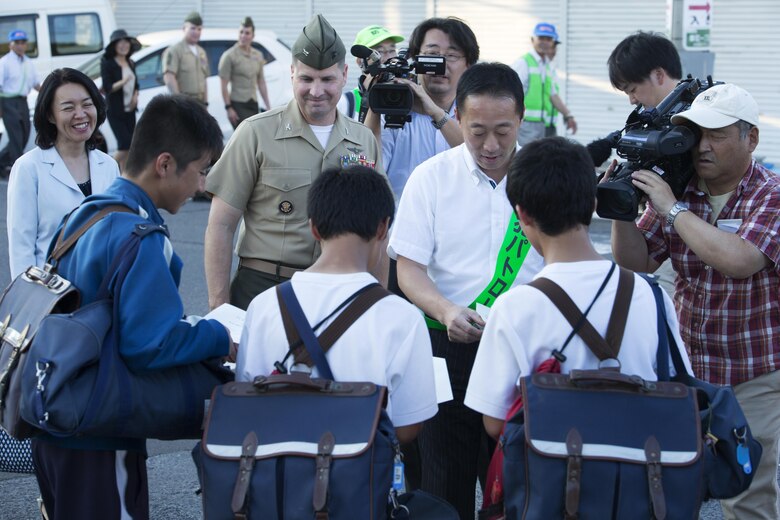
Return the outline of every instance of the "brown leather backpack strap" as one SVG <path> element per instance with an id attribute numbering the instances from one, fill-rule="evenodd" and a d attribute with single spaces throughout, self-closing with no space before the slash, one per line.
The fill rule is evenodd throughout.
<path id="1" fill-rule="evenodd" d="M 380 285 L 375 285 L 359 295 L 350 305 L 346 307 L 322 333 L 318 338 L 322 349 L 326 352 L 350 326 L 372 306 L 380 300 L 392 294 L 392 293 Z"/>
<path id="2" fill-rule="evenodd" d="M 281 314 L 284 328 L 289 346 L 297 345 L 298 350 L 303 345 L 300 336 L 287 307 L 284 301 L 279 285 L 276 285 L 276 291 L 277 299 Z M 305 352 L 305 349 L 301 349 Z"/>
<path id="3" fill-rule="evenodd" d="M 618 285 L 611 315 L 609 320 L 605 338 L 608 345 L 609 344 L 616 357 L 620 349 L 625 329 L 634 286 L 634 276 L 633 272 L 620 267 Z"/>
<path id="4" fill-rule="evenodd" d="M 528 284 L 545 294 L 553 303 L 567 320 L 572 327 L 576 327 L 583 318 L 583 314 L 576 305 L 562 288 L 554 282 L 546 278 L 542 277 L 534 280 Z M 585 318 L 577 333 L 596 356 L 600 360 L 615 358 L 617 355 L 605 340 L 595 329 L 589 321 Z"/>
<path id="5" fill-rule="evenodd" d="M 67 217 L 58 236 L 55 246 L 49 258 L 57 262 L 77 241 L 83 234 L 95 224 L 109 214 L 115 212 L 134 213 L 136 212 L 124 205 L 116 204 L 107 206 L 94 215 L 85 223 L 67 238 L 63 240 L 64 231 L 70 214 Z"/>
<path id="6" fill-rule="evenodd" d="M 374 304 L 385 297 L 393 294 L 378 284 L 371 287 L 357 296 L 334 320 L 318 337 L 321 348 L 326 353 L 348 328 Z M 301 346 L 294 349 L 294 364 L 303 363 L 309 366 L 313 366 L 313 362 L 310 357 L 306 349 Z M 288 333 L 288 341 L 291 337 Z M 290 345 L 296 344 L 291 341 Z"/>

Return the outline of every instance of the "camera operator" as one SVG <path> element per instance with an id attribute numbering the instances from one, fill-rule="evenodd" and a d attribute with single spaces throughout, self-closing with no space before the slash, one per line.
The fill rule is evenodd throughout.
<path id="1" fill-rule="evenodd" d="M 412 89 L 415 99 L 410 121 L 401 128 L 393 129 L 381 129 L 380 117 L 369 110 L 366 123 L 381 139 L 384 165 L 395 196 L 399 198 L 409 176 L 414 168 L 427 159 L 463 142 L 459 126 L 455 118 L 455 98 L 457 83 L 464 71 L 479 60 L 479 47 L 473 31 L 462 21 L 454 17 L 444 18 L 430 18 L 420 23 L 413 31 L 409 44 L 408 56 L 427 55 L 443 55 L 446 62 L 446 74 L 442 76 L 424 75 L 418 77 L 419 83 L 407 79 L 395 78 L 394 82 L 408 85 Z"/>
<path id="2" fill-rule="evenodd" d="M 627 37 L 618 44 L 612 52 L 607 61 L 610 80 L 613 86 L 628 95 L 630 104 L 639 104 L 648 109 L 656 107 L 674 88 L 682 77 L 682 68 L 679 54 L 671 41 L 662 35 L 656 33 L 640 31 Z"/>
<path id="3" fill-rule="evenodd" d="M 396 44 L 404 40 L 404 37 L 391 32 L 386 28 L 375 24 L 364 28 L 357 33 L 353 46 L 364 46 L 378 53 L 380 57 L 380 63 L 384 63 L 388 60 L 397 56 Z M 368 100 L 359 86 L 345 92 L 339 101 L 337 107 L 340 112 L 353 119 L 357 120 L 361 109 L 361 105 L 367 104 Z M 367 88 L 371 78 L 366 76 L 363 87 Z M 357 67 L 361 67 L 363 62 L 362 58 L 356 58 Z"/>
<path id="4" fill-rule="evenodd" d="M 640 105 L 646 109 L 653 109 L 673 90 L 682 77 L 682 69 L 680 57 L 673 43 L 666 37 L 658 33 L 638 31 L 622 40 L 612 52 L 607 61 L 609 75 L 612 86 L 628 95 L 630 104 Z M 608 137 L 592 141 L 587 147 L 595 166 L 601 166 L 612 154 L 612 142 Z"/>
<path id="5" fill-rule="evenodd" d="M 764 450 L 750 489 L 733 499 L 721 501 L 725 518 L 778 518 L 777 504 L 778 492 L 776 476 L 780 435 L 780 370 L 780 218 L 780 177 L 755 162 L 751 156 L 759 141 L 759 107 L 750 94 L 734 84 L 720 84 L 711 87 L 696 97 L 688 110 L 672 116 L 671 122 L 688 126 L 701 133 L 700 141 L 691 151 L 695 172 L 679 201 L 662 177 L 645 169 L 632 173 L 633 185 L 648 195 L 647 209 L 637 222 L 614 221 L 612 229 L 612 251 L 619 264 L 638 272 L 653 272 L 669 257 L 676 274 L 674 297 L 684 343 L 688 346 L 695 375 L 715 384 L 732 385 L 753 432 Z M 615 162 L 604 177 L 610 176 Z"/>

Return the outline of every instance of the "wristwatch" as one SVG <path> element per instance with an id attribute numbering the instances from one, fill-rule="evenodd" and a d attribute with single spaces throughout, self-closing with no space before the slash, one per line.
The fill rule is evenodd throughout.
<path id="1" fill-rule="evenodd" d="M 674 222 L 678 215 L 683 212 L 689 211 L 688 205 L 679 201 L 674 203 L 674 204 L 666 216 L 666 222 L 670 227 L 674 227 Z"/>
<path id="2" fill-rule="evenodd" d="M 445 112 L 443 116 L 440 120 L 437 121 L 432 119 L 431 122 L 434 127 L 439 130 L 441 130 L 450 118 L 448 114 Z"/>
<path id="3" fill-rule="evenodd" d="M 227 110 L 232 108 L 232 104 L 226 104 L 225 107 L 226 111 Z"/>

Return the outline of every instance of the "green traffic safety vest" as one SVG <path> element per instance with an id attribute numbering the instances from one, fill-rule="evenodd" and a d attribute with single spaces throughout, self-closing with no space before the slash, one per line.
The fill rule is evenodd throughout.
<path id="1" fill-rule="evenodd" d="M 529 85 L 525 99 L 525 111 L 524 120 L 532 122 L 544 122 L 546 126 L 551 126 L 553 122 L 551 117 L 554 109 L 551 99 L 553 89 L 552 74 L 548 66 L 545 64 L 545 79 L 543 84 L 538 62 L 531 53 L 527 53 L 524 57 L 529 72 L 528 81 Z"/>
<path id="2" fill-rule="evenodd" d="M 550 100 L 550 106 L 551 110 L 549 120 L 545 126 L 549 127 L 551 126 L 555 126 L 557 118 L 559 112 L 554 106 Z M 557 83 L 553 85 L 554 89 L 554 92 L 556 92 L 560 89 Z"/>
<path id="3" fill-rule="evenodd" d="M 362 100 L 362 96 L 358 87 L 352 90 L 353 98 L 352 102 L 349 107 L 349 116 L 354 119 L 357 120 L 361 107 Z"/>
<path id="4" fill-rule="evenodd" d="M 531 246 L 529 241 L 525 236 L 515 213 L 513 212 L 497 258 L 496 267 L 492 278 L 490 282 L 468 307 L 475 311 L 477 303 L 490 307 L 500 295 L 512 286 L 522 266 Z M 425 320 L 428 327 L 437 330 L 446 330 L 446 326 L 434 319 L 426 315 Z"/>

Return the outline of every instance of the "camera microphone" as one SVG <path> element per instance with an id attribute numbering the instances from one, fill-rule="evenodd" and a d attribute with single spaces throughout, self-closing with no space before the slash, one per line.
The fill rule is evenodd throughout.
<path id="1" fill-rule="evenodd" d="M 363 45 L 353 45 L 350 50 L 351 53 L 354 57 L 362 59 L 368 59 L 373 58 L 372 61 L 381 59 L 381 54 L 377 51 Z"/>

